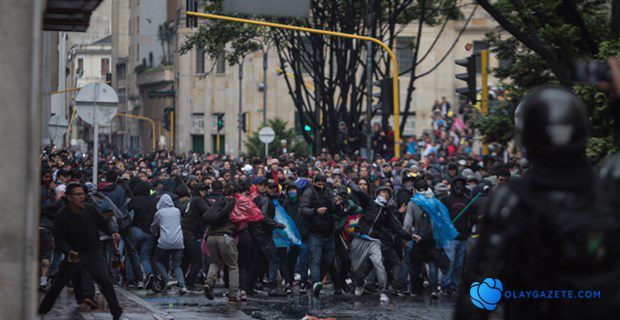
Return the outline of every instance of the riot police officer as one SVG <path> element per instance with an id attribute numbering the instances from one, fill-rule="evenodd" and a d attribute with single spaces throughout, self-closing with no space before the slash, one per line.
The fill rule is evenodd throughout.
<path id="1" fill-rule="evenodd" d="M 465 277 L 455 310 L 455 319 L 486 319 L 497 305 L 503 305 L 505 319 L 555 318 L 566 319 L 602 318 L 606 315 L 620 314 L 620 255 L 618 251 L 618 217 L 595 208 L 595 175 L 585 153 L 588 128 L 585 108 L 580 100 L 568 90 L 553 86 L 542 86 L 532 90 L 522 101 L 521 120 L 517 124 L 518 138 L 526 149 L 531 170 L 527 177 L 506 183 L 494 193 L 488 203 L 487 216 L 483 219 L 480 236 L 476 248 L 468 260 Z M 601 297 L 588 300 L 576 300 L 579 290 L 599 290 Z M 520 292 L 534 292 L 537 297 L 520 298 Z M 574 299 L 568 298 L 568 290 L 573 291 Z M 539 297 L 540 291 L 546 293 L 544 300 Z M 554 294 L 551 299 L 545 297 L 550 293 Z M 556 295 L 555 290 L 565 290 Z"/>

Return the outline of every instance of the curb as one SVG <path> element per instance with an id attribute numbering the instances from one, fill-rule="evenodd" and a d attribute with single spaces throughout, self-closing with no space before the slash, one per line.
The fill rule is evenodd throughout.
<path id="1" fill-rule="evenodd" d="M 159 309 L 150 303 L 144 300 L 143 300 L 134 294 L 124 289 L 120 288 L 115 288 L 116 291 L 123 294 L 126 298 L 147 309 L 151 312 L 154 319 L 159 320 L 167 320 L 167 319 L 162 313 Z"/>

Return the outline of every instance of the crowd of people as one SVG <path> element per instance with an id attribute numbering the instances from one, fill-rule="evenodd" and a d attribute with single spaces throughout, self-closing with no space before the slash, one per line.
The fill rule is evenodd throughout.
<path id="1" fill-rule="evenodd" d="M 404 157 L 392 158 L 386 142 L 376 148 L 370 161 L 356 153 L 330 155 L 326 150 L 315 157 L 300 157 L 286 153 L 265 159 L 209 154 L 158 152 L 144 155 L 108 154 L 100 157 L 97 184 L 91 182 L 93 158 L 89 155 L 65 150 L 49 149 L 41 156 L 40 288 L 47 292 L 39 310 L 40 314 L 49 311 L 62 288 L 72 282 L 77 301 L 96 308 L 94 282 L 98 283 L 114 317 L 119 318 L 122 312 L 114 294 L 113 285 L 164 292 L 176 291 L 181 295 L 193 290 L 202 290 L 208 299 L 214 299 L 213 289 L 221 283 L 228 288 L 228 301 L 238 302 L 259 291 L 275 296 L 310 292 L 319 296 L 327 283 L 333 284 L 334 294 L 378 294 L 380 301 L 389 301 L 390 295 L 427 294 L 436 299 L 440 294 L 453 295 L 458 289 L 470 242 L 479 220 L 484 214 L 484 203 L 490 191 L 507 180 L 527 172 L 527 163 L 514 160 L 505 163 L 497 154 L 481 157 L 473 148 L 473 133 L 445 104 L 433 109 L 433 127 L 418 138 L 410 137 Z M 231 220 L 230 213 L 242 199 L 249 199 L 262 216 L 259 221 L 241 222 Z M 297 241 L 276 241 L 283 234 L 298 235 Z"/>

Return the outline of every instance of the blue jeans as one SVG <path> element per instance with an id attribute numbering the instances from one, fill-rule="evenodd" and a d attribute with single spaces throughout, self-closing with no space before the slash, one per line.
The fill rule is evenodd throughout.
<path id="1" fill-rule="evenodd" d="M 467 240 L 452 240 L 444 249 L 446 253 L 450 260 L 450 266 L 446 274 L 442 276 L 441 285 L 442 288 L 457 288 L 460 286 L 461 278 L 462 273 L 464 264 L 467 253 Z"/>
<path id="2" fill-rule="evenodd" d="M 406 257 L 409 257 L 411 251 L 413 246 L 413 241 L 409 241 L 407 245 L 405 247 L 405 254 L 402 263 L 401 261 L 400 274 L 400 278 L 399 280 L 402 285 L 406 288 L 409 283 L 410 285 L 413 280 L 415 275 L 413 274 L 410 261 L 411 260 Z M 409 277 L 409 282 L 408 279 L 408 275 Z"/>
<path id="3" fill-rule="evenodd" d="M 165 283 L 169 282 L 169 278 L 166 266 L 170 266 L 171 270 L 174 274 L 178 282 L 179 287 L 185 287 L 185 281 L 183 272 L 181 268 L 181 263 L 183 255 L 183 249 L 165 249 L 157 248 L 156 259 L 156 264 L 164 282 Z"/>
<path id="4" fill-rule="evenodd" d="M 308 240 L 308 244 L 310 255 L 310 267 L 311 279 L 313 283 L 320 282 L 333 262 L 335 253 L 335 249 L 334 234 L 332 233 L 324 235 L 320 234 L 314 234 L 310 233 Z"/>
<path id="5" fill-rule="evenodd" d="M 434 262 L 428 262 L 428 268 L 429 272 L 428 276 L 429 280 L 429 287 L 432 291 L 436 291 L 439 282 L 438 279 L 438 268 L 435 264 Z"/>
<path id="6" fill-rule="evenodd" d="M 253 248 L 254 252 L 249 272 L 250 279 L 249 280 L 249 288 L 253 289 L 256 282 L 264 270 L 264 264 L 267 263 L 267 279 L 270 288 L 275 288 L 278 264 L 275 245 L 272 237 L 270 236 L 265 237 L 261 236 L 255 236 L 253 240 Z"/>
<path id="7" fill-rule="evenodd" d="M 298 257 L 295 269 L 295 272 L 299 273 L 301 277 L 300 282 L 306 284 L 307 284 L 308 277 L 309 261 L 309 248 L 307 244 L 303 244 L 305 245 L 302 247 Z"/>
<path id="8" fill-rule="evenodd" d="M 131 227 L 131 237 L 132 243 L 130 244 L 138 253 L 140 261 L 145 273 L 148 275 L 153 273 L 153 272 L 150 260 L 154 245 L 154 240 L 153 236 L 149 233 L 145 232 L 141 229 L 137 227 Z"/>

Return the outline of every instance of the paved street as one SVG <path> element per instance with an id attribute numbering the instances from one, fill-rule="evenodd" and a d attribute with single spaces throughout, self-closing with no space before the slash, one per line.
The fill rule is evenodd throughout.
<path id="1" fill-rule="evenodd" d="M 143 320 L 184 319 L 182 320 L 204 319 L 301 319 L 308 315 L 324 318 L 334 318 L 339 320 L 354 319 L 411 319 L 428 320 L 452 319 L 453 298 L 441 297 L 436 301 L 432 301 L 427 297 L 394 297 L 388 305 L 380 304 L 376 295 L 366 295 L 360 298 L 347 294 L 335 297 L 329 287 L 320 298 L 297 294 L 287 297 L 275 298 L 259 293 L 250 298 L 248 302 L 235 305 L 228 304 L 227 299 L 223 297 L 225 290 L 220 288 L 215 289 L 216 297 L 214 301 L 207 300 L 202 293 L 192 292 L 180 297 L 174 290 L 167 294 L 154 294 L 147 290 L 129 291 L 117 288 L 118 299 L 130 319 Z M 67 297 L 66 290 L 57 302 L 53 311 L 43 319 L 50 320 L 71 319 L 73 320 L 112 319 L 107 310 L 93 310 L 79 309 L 70 293 Z M 100 296 L 99 303 L 104 301 Z"/>

